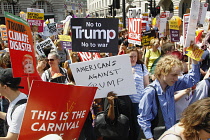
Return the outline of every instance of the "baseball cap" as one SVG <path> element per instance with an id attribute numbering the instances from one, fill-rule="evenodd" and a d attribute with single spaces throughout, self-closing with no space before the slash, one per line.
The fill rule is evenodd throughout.
<path id="1" fill-rule="evenodd" d="M 5 69 L 1 69 L 0 72 L 0 82 L 5 85 L 6 85 L 11 88 L 25 88 L 20 86 L 19 85 L 21 81 L 21 78 L 20 77 L 14 78 L 13 77 L 12 69 L 11 68 L 7 68 Z"/>

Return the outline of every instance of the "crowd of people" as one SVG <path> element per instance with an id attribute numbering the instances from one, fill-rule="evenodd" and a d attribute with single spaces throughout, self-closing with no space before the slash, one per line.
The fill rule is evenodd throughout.
<path id="1" fill-rule="evenodd" d="M 209 66 L 210 58 L 209 48 L 210 44 L 206 40 L 208 35 L 203 34 L 202 45 L 199 46 L 192 41 L 190 46 L 194 49 L 198 48 L 204 50 L 203 54 L 199 62 L 188 57 L 181 46 L 172 42 L 166 38 L 161 38 L 156 37 L 150 40 L 150 46 L 138 46 L 128 42 L 128 30 L 124 29 L 119 33 L 118 47 L 119 52 L 115 54 L 107 53 L 100 53 L 101 58 L 127 54 L 130 56 L 131 67 L 137 93 L 132 95 L 120 96 L 116 93 L 111 92 L 107 93 L 107 98 L 95 99 L 93 103 L 79 137 L 79 140 L 139 140 L 143 139 L 154 140 L 160 138 L 160 140 L 181 140 L 206 140 L 210 138 L 210 88 L 209 90 L 210 80 L 209 76 L 210 72 Z M 0 139 L 17 140 L 20 132 L 21 121 L 26 104 L 27 96 L 18 89 L 24 88 L 20 86 L 21 78 L 13 78 L 9 52 L 7 44 L 1 42 L 0 61 L 0 93 L 1 97 L 0 128 Z M 59 39 L 53 40 L 55 44 L 56 49 L 46 47 L 44 51 L 46 56 L 40 56 L 36 55 L 37 61 L 36 69 L 40 77 L 43 81 L 74 85 L 76 84 L 69 65 L 81 61 L 76 52 L 62 48 Z M 95 128 L 95 122 L 98 113 L 105 111 L 108 125 L 115 125 L 119 114 L 125 115 L 129 120 L 128 136 L 118 136 L 120 137 L 103 136 L 101 132 Z M 50 135 L 50 137 L 56 137 L 61 138 L 56 135 Z"/>

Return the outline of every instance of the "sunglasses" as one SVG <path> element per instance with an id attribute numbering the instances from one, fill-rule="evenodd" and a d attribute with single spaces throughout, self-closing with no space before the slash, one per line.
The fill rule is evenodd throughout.
<path id="1" fill-rule="evenodd" d="M 46 61 L 54 61 L 56 59 L 46 59 Z"/>

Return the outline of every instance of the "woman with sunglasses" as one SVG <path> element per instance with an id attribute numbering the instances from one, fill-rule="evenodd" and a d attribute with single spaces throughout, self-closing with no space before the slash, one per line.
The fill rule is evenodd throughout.
<path id="1" fill-rule="evenodd" d="M 161 140 L 206 140 L 210 139 L 210 97 L 204 99 L 202 99 L 195 102 L 186 108 L 182 115 L 182 117 L 179 123 L 178 123 L 168 130 L 158 139 Z"/>
<path id="2" fill-rule="evenodd" d="M 53 82 L 60 83 L 67 83 L 69 82 L 69 78 L 67 72 L 67 70 L 59 66 L 60 58 L 59 60 L 59 56 L 55 51 L 48 53 L 48 59 L 46 59 L 50 67 L 49 69 L 45 70 L 45 71 L 42 75 L 42 77 L 41 77 L 43 81 Z"/>

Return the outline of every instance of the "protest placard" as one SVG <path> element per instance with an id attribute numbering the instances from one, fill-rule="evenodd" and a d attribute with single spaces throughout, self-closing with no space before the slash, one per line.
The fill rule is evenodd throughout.
<path id="1" fill-rule="evenodd" d="M 118 51 L 118 27 L 119 19 L 107 18 L 73 18 L 71 19 L 72 39 L 72 51 L 77 52 L 102 52 L 117 53 Z"/>
<path id="2" fill-rule="evenodd" d="M 36 26 L 38 30 L 34 32 L 43 32 L 44 15 L 44 9 L 28 8 L 27 9 L 27 20 L 31 28 L 35 28 L 33 27 Z"/>
<path id="3" fill-rule="evenodd" d="M 36 65 L 35 50 L 33 46 L 33 40 L 30 27 L 28 24 L 28 22 L 21 18 L 11 14 L 7 12 L 5 12 L 5 20 L 7 28 L 8 38 L 8 45 L 10 53 L 10 59 L 12 64 L 13 74 L 14 77 L 34 76 L 39 76 L 36 70 Z"/>
<path id="4" fill-rule="evenodd" d="M 195 39 L 195 33 L 197 25 L 198 17 L 200 6 L 200 1 L 198 0 L 192 0 L 191 3 L 191 8 L 190 12 L 189 23 L 187 29 L 187 33 L 184 47 L 189 47 L 192 40 L 193 42 Z"/>
<path id="5" fill-rule="evenodd" d="M 203 28 L 205 31 L 209 30 L 210 20 L 210 11 L 207 11 L 206 16 L 204 21 Z"/>
<path id="6" fill-rule="evenodd" d="M 184 43 L 185 43 L 187 32 L 187 30 L 189 22 L 189 18 L 190 14 L 184 14 L 183 17 L 183 33 Z"/>
<path id="7" fill-rule="evenodd" d="M 193 50 L 192 46 L 188 47 L 187 46 L 186 52 L 187 50 L 187 54 L 186 55 L 193 59 L 197 61 L 200 61 L 201 58 L 203 53 L 204 53 L 204 51 L 198 48 L 194 50 Z"/>
<path id="8" fill-rule="evenodd" d="M 57 29 L 55 21 L 54 23 L 48 23 L 47 26 L 49 30 L 49 33 L 52 35 L 57 35 L 58 34 Z"/>
<path id="9" fill-rule="evenodd" d="M 87 87 L 67 85 L 41 81 L 34 81 L 31 88 L 23 120 L 19 136 L 19 140 L 37 140 L 49 134 L 57 134 L 61 136 L 65 140 L 77 140 L 79 136 L 84 123 L 89 112 L 97 87 Z M 49 86 L 51 88 L 45 88 Z"/>
<path id="10" fill-rule="evenodd" d="M 88 61 L 101 58 L 100 54 L 98 53 L 82 52 L 78 52 L 78 56 L 79 56 L 81 61 L 83 62 L 84 61 Z"/>
<path id="11" fill-rule="evenodd" d="M 64 25 L 62 24 L 64 23 L 57 23 L 57 25 L 56 25 L 58 33 L 62 33 Z"/>
<path id="12" fill-rule="evenodd" d="M 67 41 L 71 42 L 71 37 L 68 35 L 58 35 L 60 41 Z"/>
<path id="13" fill-rule="evenodd" d="M 160 39 L 161 37 L 165 37 L 166 35 L 166 30 L 167 16 L 166 12 L 162 12 L 160 15 L 159 28 L 159 35 Z"/>
<path id="14" fill-rule="evenodd" d="M 72 50 L 72 42 L 66 41 L 60 41 L 62 48 Z"/>
<path id="15" fill-rule="evenodd" d="M 130 59 L 128 54 L 124 54 L 126 55 L 115 56 L 88 61 L 70 64 L 70 67 L 72 71 L 75 81 L 77 85 L 90 86 L 98 87 L 98 89 L 95 98 L 102 98 L 107 97 L 107 93 L 111 91 L 115 92 L 118 96 L 125 95 L 136 94 L 136 90 L 133 76 L 132 71 Z"/>
<path id="16" fill-rule="evenodd" d="M 2 40 L 8 40 L 7 34 L 7 30 L 6 25 L 0 25 L 0 29 L 1 35 Z"/>
<path id="17" fill-rule="evenodd" d="M 208 3 L 203 2 L 201 3 L 200 4 L 200 10 L 198 18 L 198 24 L 204 24 L 204 21 L 206 16 L 208 5 Z"/>
<path id="18" fill-rule="evenodd" d="M 43 50 L 45 47 L 49 47 L 55 50 L 56 50 L 56 47 L 50 38 L 47 38 L 47 39 L 41 42 L 36 45 L 36 52 L 41 56 L 45 56 L 45 54 Z"/>
<path id="19" fill-rule="evenodd" d="M 141 41 L 142 25 L 141 12 L 141 8 L 129 8 L 129 10 L 128 15 L 129 13 L 128 22 L 128 42 L 134 44 L 141 45 Z M 144 22 L 144 28 L 146 28 L 146 24 Z"/>
<path id="20" fill-rule="evenodd" d="M 169 24 L 170 34 L 170 38 L 171 42 L 179 42 L 180 40 L 179 32 L 179 28 L 178 21 L 176 20 L 171 19 L 173 20 L 169 20 Z"/>
<path id="21" fill-rule="evenodd" d="M 149 30 L 151 31 L 146 31 L 142 32 L 142 45 L 145 46 L 149 46 L 150 44 L 151 39 L 155 38 L 154 37 L 153 35 L 152 37 L 152 32 L 154 32 L 154 30 Z"/>

